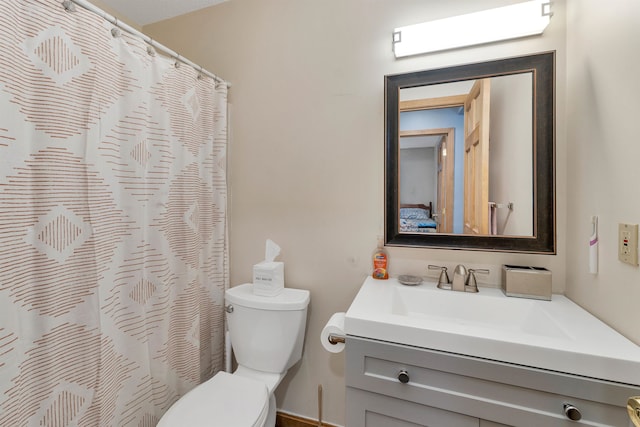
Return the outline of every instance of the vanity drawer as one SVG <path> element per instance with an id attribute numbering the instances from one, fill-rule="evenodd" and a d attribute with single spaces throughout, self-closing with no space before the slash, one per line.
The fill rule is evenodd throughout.
<path id="1" fill-rule="evenodd" d="M 354 388 L 348 388 L 346 397 L 347 405 L 351 410 L 348 412 L 347 427 L 355 426 L 378 427 L 410 427 L 433 426 L 478 427 L 480 422 L 477 418 L 441 409 L 418 404 L 404 400 L 391 398 L 383 395 Z"/>
<path id="2" fill-rule="evenodd" d="M 629 425 L 625 404 L 629 396 L 640 394 L 640 388 L 570 375 L 436 351 L 348 336 L 346 348 L 346 382 L 347 386 L 426 406 L 464 414 L 481 419 L 514 426 L 570 426 L 581 425 L 622 427 Z M 564 404 L 571 404 L 581 412 L 582 419 L 578 422 L 568 420 L 564 413 Z M 408 383 L 402 383 L 399 379 L 400 372 L 406 372 Z"/>

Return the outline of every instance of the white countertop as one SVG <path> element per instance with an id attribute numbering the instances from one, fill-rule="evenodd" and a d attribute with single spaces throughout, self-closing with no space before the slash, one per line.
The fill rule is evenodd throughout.
<path id="1" fill-rule="evenodd" d="M 546 301 L 508 297 L 498 288 L 480 288 L 480 293 L 468 293 L 437 289 L 435 283 L 425 282 L 417 286 L 404 286 L 395 279 L 378 280 L 368 277 L 345 315 L 345 331 L 347 335 L 356 336 L 489 359 L 594 378 L 640 386 L 640 347 L 627 339 L 564 296 L 554 294 L 551 301 Z"/>

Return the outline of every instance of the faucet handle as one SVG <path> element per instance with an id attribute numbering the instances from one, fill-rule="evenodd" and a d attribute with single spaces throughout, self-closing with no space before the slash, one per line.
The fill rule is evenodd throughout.
<path id="1" fill-rule="evenodd" d="M 490 274 L 490 270 L 486 269 L 473 269 L 469 268 L 468 273 L 467 281 L 465 284 L 465 292 L 478 292 L 477 281 L 474 273 L 486 274 Z"/>
<path id="2" fill-rule="evenodd" d="M 441 289 L 451 289 L 450 284 L 451 282 L 448 275 L 447 269 L 448 268 L 444 266 L 428 265 L 428 269 L 431 270 L 440 270 L 440 274 L 438 280 L 437 287 Z"/>

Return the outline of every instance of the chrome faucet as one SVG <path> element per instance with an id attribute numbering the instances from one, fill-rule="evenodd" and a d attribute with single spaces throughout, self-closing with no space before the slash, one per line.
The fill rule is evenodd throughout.
<path id="1" fill-rule="evenodd" d="M 451 290 L 451 283 L 447 271 L 447 267 L 441 266 L 432 265 L 428 265 L 428 270 L 440 270 L 440 274 L 438 279 L 437 286 L 438 288 L 442 289 Z"/>
<path id="2" fill-rule="evenodd" d="M 474 273 L 488 274 L 491 272 L 487 269 L 468 269 L 468 274 L 467 279 L 465 283 L 465 292 L 478 292 L 477 281 Z"/>
<path id="3" fill-rule="evenodd" d="M 462 292 L 478 293 L 477 281 L 475 275 L 476 273 L 487 274 L 491 272 L 487 269 L 467 269 L 464 265 L 458 264 L 454 270 L 453 281 L 450 280 L 447 271 L 447 267 L 432 265 L 428 265 L 428 270 L 440 270 L 440 273 L 437 284 L 438 289 L 451 290 Z"/>
<path id="4" fill-rule="evenodd" d="M 453 278 L 451 289 L 454 291 L 459 291 L 464 292 L 468 277 L 467 269 L 462 265 L 460 264 L 455 267 Z"/>

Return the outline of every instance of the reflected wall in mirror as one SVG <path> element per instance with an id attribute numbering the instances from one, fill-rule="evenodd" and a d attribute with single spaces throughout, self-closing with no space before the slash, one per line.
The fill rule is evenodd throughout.
<path id="1" fill-rule="evenodd" d="M 385 145 L 385 235 L 387 245 L 414 246 L 545 253 L 555 253 L 554 154 L 554 88 L 555 54 L 551 52 L 535 55 L 385 77 Z"/>

